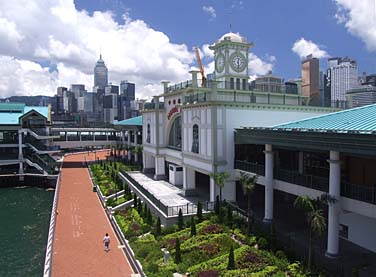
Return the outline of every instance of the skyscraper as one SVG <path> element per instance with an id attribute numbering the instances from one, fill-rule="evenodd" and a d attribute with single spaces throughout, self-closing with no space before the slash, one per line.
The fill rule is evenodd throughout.
<path id="1" fill-rule="evenodd" d="M 118 120 L 123 120 L 132 117 L 132 111 L 131 102 L 135 100 L 135 84 L 122 80 L 120 84 L 120 95 L 118 99 Z"/>
<path id="2" fill-rule="evenodd" d="M 96 64 L 94 68 L 94 87 L 96 87 L 100 89 L 104 89 L 108 84 L 108 70 L 103 60 L 102 59 L 102 55 L 100 55 L 100 57 Z"/>
<path id="3" fill-rule="evenodd" d="M 320 103 L 319 84 L 319 61 L 317 58 L 313 58 L 312 55 L 308 55 L 306 59 L 302 63 L 302 95 L 308 97 L 309 97 L 309 104 L 312 105 L 319 105 Z"/>
<path id="4" fill-rule="evenodd" d="M 347 57 L 343 58 L 336 57 L 328 59 L 328 65 L 327 76 L 329 82 L 331 94 L 331 101 L 333 106 L 345 107 L 346 95 L 346 91 L 356 88 L 359 84 L 358 83 L 358 72 L 356 60 L 352 60 Z"/>

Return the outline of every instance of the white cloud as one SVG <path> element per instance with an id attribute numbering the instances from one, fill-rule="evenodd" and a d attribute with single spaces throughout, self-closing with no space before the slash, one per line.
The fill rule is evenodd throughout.
<path id="1" fill-rule="evenodd" d="M 210 44 L 209 46 L 209 44 L 204 44 L 202 47 L 202 52 L 204 56 L 213 58 L 214 56 L 214 51 L 209 49 Z"/>
<path id="2" fill-rule="evenodd" d="M 320 49 L 320 47 L 316 44 L 310 40 L 306 40 L 305 38 L 300 38 L 293 44 L 292 51 L 295 53 L 302 59 L 306 58 L 306 56 L 311 54 L 316 58 L 324 58 L 329 57 L 329 54 L 324 50 Z"/>
<path id="3" fill-rule="evenodd" d="M 249 63 L 248 63 L 250 78 L 255 78 L 254 74 L 255 75 L 264 75 L 266 74 L 273 69 L 276 58 L 273 56 L 269 56 L 266 61 L 263 60 L 256 55 L 252 53 L 249 53 Z"/>
<path id="4" fill-rule="evenodd" d="M 211 20 L 215 19 L 216 17 L 216 12 L 213 6 L 204 6 L 203 5 L 202 10 L 209 15 Z"/>
<path id="5" fill-rule="evenodd" d="M 29 95 L 43 93 L 47 95 L 54 95 L 57 85 L 63 85 L 68 86 L 72 83 L 84 83 L 89 91 L 93 84 L 93 69 L 99 55 L 99 49 L 102 49 L 103 58 L 109 69 L 109 80 L 117 84 L 125 79 L 136 83 L 136 93 L 145 96 L 150 96 L 163 92 L 159 80 L 168 79 L 173 83 L 188 79 L 190 65 L 194 59 L 194 53 L 188 50 L 186 45 L 172 43 L 167 35 L 152 28 L 143 21 L 131 19 L 128 9 L 123 16 L 123 22 L 119 23 L 115 21 L 111 12 L 101 12 L 97 11 L 91 14 L 85 11 L 78 11 L 75 6 L 73 0 L 36 0 L 32 1 L 21 0 L 17 1 L 0 1 L 0 59 L 5 62 L 0 63 L 0 69 L 2 81 L 0 92 L 0 97 L 5 97 L 16 94 L 22 94 Z M 50 73 L 47 69 L 37 64 L 56 64 L 57 72 Z M 34 69 L 26 68 L 20 65 L 26 62 L 30 62 Z M 159 87 L 159 93 L 155 90 Z M 17 69 L 16 74 L 12 73 Z"/>
<path id="6" fill-rule="evenodd" d="M 350 33 L 355 36 L 359 38 L 366 44 L 367 48 L 371 51 L 376 51 L 376 4 L 374 0 L 335 0 L 337 7 L 337 11 L 335 15 L 336 20 L 339 24 L 343 24 Z"/>

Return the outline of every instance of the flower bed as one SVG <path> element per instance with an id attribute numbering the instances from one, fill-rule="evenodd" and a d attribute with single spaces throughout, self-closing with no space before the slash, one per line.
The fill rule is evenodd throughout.
<path id="1" fill-rule="evenodd" d="M 152 226 L 146 223 L 145 219 L 135 208 L 128 208 L 124 210 L 116 213 L 115 217 L 126 238 L 128 239 L 137 259 L 142 263 L 144 272 L 148 276 L 171 276 L 175 272 L 185 273 L 190 272 L 192 276 L 252 276 L 256 277 L 267 276 L 284 276 L 289 269 L 289 262 L 284 258 L 278 258 L 275 254 L 270 251 L 255 248 L 253 245 L 257 239 L 254 237 L 247 238 L 239 229 L 234 230 L 224 225 L 216 223 L 213 218 L 209 218 L 200 223 L 196 224 L 197 231 L 197 235 L 191 236 L 189 227 L 180 230 L 176 227 L 163 228 L 161 236 L 156 236 L 155 227 L 156 220 L 154 218 Z M 227 267 L 229 256 L 229 248 L 234 248 L 235 266 L 235 270 L 228 270 Z M 181 263 L 175 264 L 176 241 L 179 237 L 181 256 Z M 168 263 L 164 262 L 162 249 L 169 250 L 170 258 Z M 235 237 L 245 243 L 242 245 L 231 237 Z M 246 243 L 251 242 L 252 247 Z M 302 274 L 298 276 L 306 276 Z"/>

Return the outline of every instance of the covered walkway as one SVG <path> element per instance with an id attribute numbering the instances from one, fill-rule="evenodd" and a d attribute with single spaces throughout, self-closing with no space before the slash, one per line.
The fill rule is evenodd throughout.
<path id="1" fill-rule="evenodd" d="M 93 152 L 89 154 L 77 154 L 66 157 L 64 161 L 61 176 L 61 185 L 59 197 L 57 218 L 52 269 L 52 276 L 131 276 L 133 272 L 114 233 L 96 194 L 92 192 L 92 185 L 87 168 L 83 166 L 84 160 L 94 160 L 95 156 Z M 110 252 L 105 252 L 102 240 L 106 232 L 110 234 L 111 239 Z M 96 157 L 105 158 L 106 152 L 97 152 Z"/>

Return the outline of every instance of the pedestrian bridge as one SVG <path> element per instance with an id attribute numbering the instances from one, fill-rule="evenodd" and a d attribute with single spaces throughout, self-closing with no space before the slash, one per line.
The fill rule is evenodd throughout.
<path id="1" fill-rule="evenodd" d="M 126 132 L 112 128 L 96 128 L 56 127 L 52 127 L 51 131 L 54 137 L 51 144 L 60 147 L 60 149 L 80 148 L 95 147 L 113 145 L 124 142 L 127 136 Z"/>

